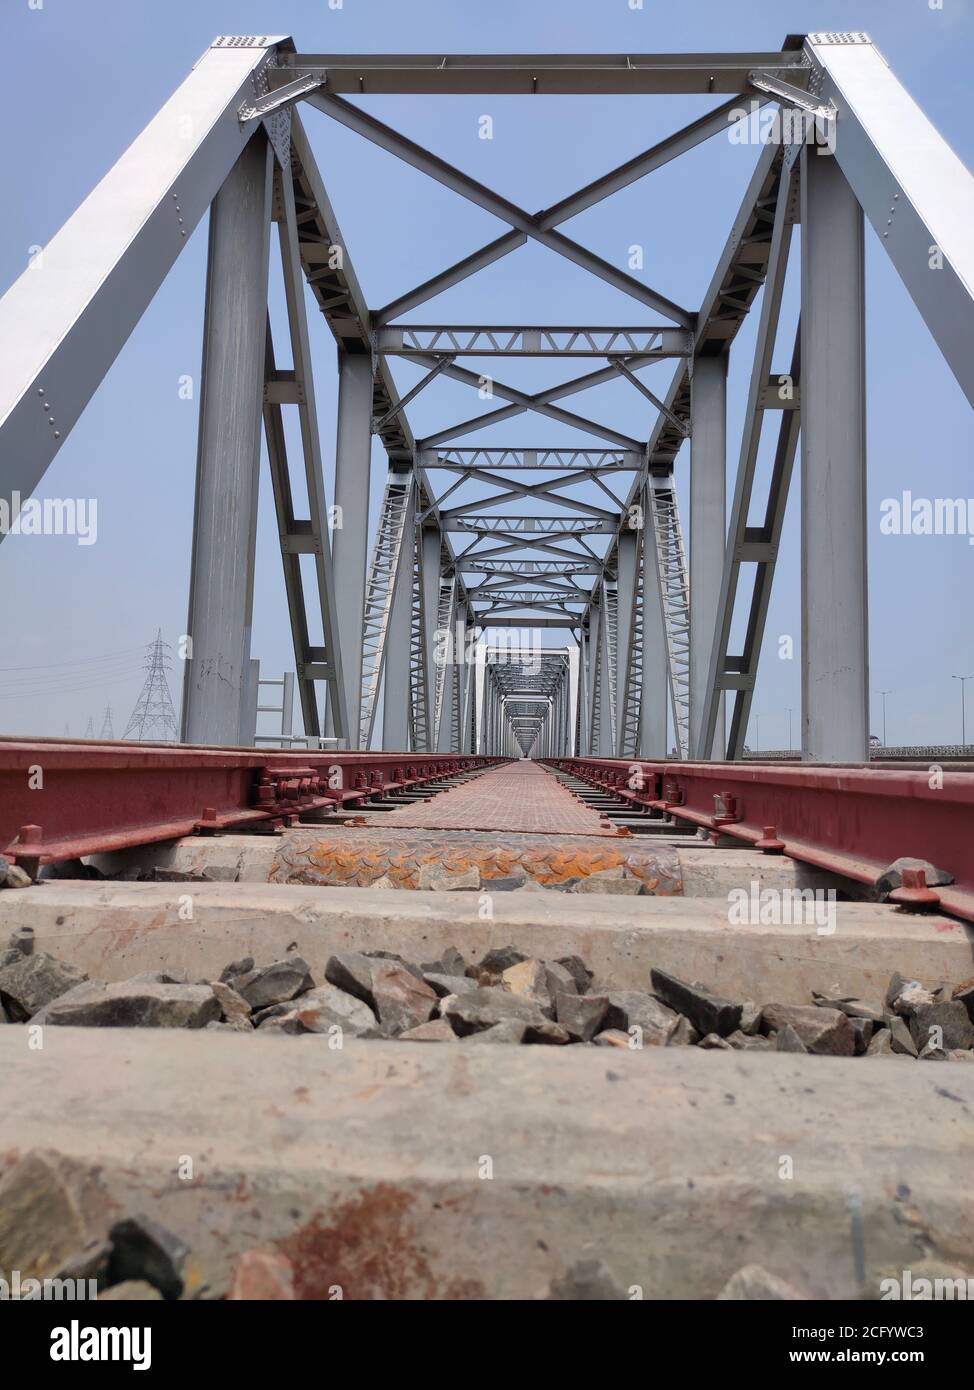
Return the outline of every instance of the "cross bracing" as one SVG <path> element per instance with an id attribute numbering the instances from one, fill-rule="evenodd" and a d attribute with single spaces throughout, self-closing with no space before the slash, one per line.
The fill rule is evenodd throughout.
<path id="1" fill-rule="evenodd" d="M 0 484 L 29 496 L 207 208 L 210 230 L 186 681 L 183 739 L 233 743 L 241 736 L 249 647 L 260 430 L 266 440 L 305 733 L 397 749 L 578 752 L 608 756 L 741 756 L 790 482 L 800 464 L 804 584 L 802 600 L 803 749 L 806 758 L 859 759 L 866 755 L 868 692 L 866 660 L 863 221 L 868 217 L 965 394 L 974 402 L 974 180 L 906 93 L 865 33 L 789 35 L 780 51 L 667 55 L 333 55 L 299 52 L 288 37 L 220 36 L 178 91 L 45 250 L 45 277 L 23 276 L 0 302 Z M 526 209 L 386 124 L 367 108 L 371 95 L 476 93 L 525 97 L 698 94 L 712 104 L 695 119 L 542 210 Z M 777 111 L 776 135 L 757 151 L 752 177 L 698 305 L 598 255 L 561 228 L 580 213 L 643 181 L 650 197 L 654 172 L 729 129 L 746 101 Z M 337 124 L 499 220 L 507 230 L 382 305 L 368 305 L 298 107 Z M 625 323 L 437 322 L 432 300 L 530 244 L 580 269 L 631 301 Z M 308 292 L 338 345 L 339 381 L 334 497 L 327 499 L 307 321 Z M 728 527 L 725 520 L 727 362 L 742 324 L 753 313 L 758 327 Z M 784 275 L 801 224 L 801 316 L 784 397 L 771 371 Z M 291 367 L 269 333 L 268 260 L 273 242 L 283 270 Z M 475 390 L 487 409 L 449 410 L 419 436 L 409 417 L 439 409 L 445 382 Z M 752 521 L 761 428 L 778 430 L 763 523 Z M 517 378 L 524 362 L 580 359 L 580 375 L 538 388 Z M 369 458 L 373 436 L 386 448 L 390 470 L 377 525 L 370 529 Z M 602 388 L 628 391 L 645 425 L 627 430 L 598 402 Z M 550 445 L 511 446 L 495 433 L 514 418 L 553 432 Z M 810 118 L 832 137 L 828 154 L 796 138 L 796 115 Z M 533 657 L 505 667 L 490 656 L 512 632 Z M 689 464 L 689 550 L 677 506 L 676 471 Z M 192 138 L 172 139 L 171 109 L 194 111 Z M 401 391 L 392 370 L 399 362 L 420 376 Z M 828 532 L 835 565 L 814 564 Z M 925 271 L 930 247 L 942 257 L 942 274 Z M 288 412 L 301 427 L 288 452 Z M 730 636 L 745 616 L 742 649 Z"/>

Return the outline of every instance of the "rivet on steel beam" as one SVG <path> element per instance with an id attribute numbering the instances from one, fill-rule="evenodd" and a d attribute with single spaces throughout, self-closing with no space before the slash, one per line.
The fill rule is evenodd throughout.
<path id="1" fill-rule="evenodd" d="M 766 853 L 781 854 L 785 848 L 785 843 L 777 837 L 776 826 L 763 826 L 762 838 L 756 841 L 754 847 Z"/>
<path id="2" fill-rule="evenodd" d="M 938 906 L 940 902 L 939 895 L 927 886 L 924 868 L 903 868 L 902 873 L 902 886 L 889 893 L 889 900 L 909 910 L 920 911 L 930 910 Z"/>

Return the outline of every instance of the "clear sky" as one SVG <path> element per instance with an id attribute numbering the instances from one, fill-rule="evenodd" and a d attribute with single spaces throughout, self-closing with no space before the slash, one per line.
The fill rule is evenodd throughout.
<path id="1" fill-rule="evenodd" d="M 0 291 L 12 283 L 166 100 L 216 33 L 292 33 L 299 50 L 325 52 L 627 52 L 776 49 L 790 31 L 866 29 L 905 85 L 967 165 L 974 167 L 968 74 L 974 31 L 968 0 L 819 0 L 685 0 L 630 8 L 629 0 L 454 0 L 279 0 L 174 0 L 166 6 L 126 0 L 1 0 L 0 19 L 8 113 L 4 215 L 0 229 Z M 96 735 L 109 702 L 119 737 L 140 690 L 141 649 L 160 629 L 173 644 L 185 630 L 193 501 L 197 401 L 180 399 L 180 378 L 199 376 L 206 239 L 204 220 L 45 477 L 40 496 L 97 498 L 98 543 L 80 547 L 72 537 L 8 537 L 0 547 L 4 620 L 0 648 L 0 731 L 81 735 L 92 716 Z M 910 488 L 917 497 L 971 497 L 972 412 L 867 223 L 867 322 L 871 689 L 886 695 L 888 743 L 952 742 L 960 739 L 960 674 L 974 673 L 974 643 L 969 606 L 974 550 L 965 536 L 889 536 L 880 534 L 881 501 Z M 546 207 L 710 108 L 714 99 L 681 96 L 637 98 L 372 97 L 365 108 L 528 210 Z M 370 307 L 380 306 L 500 233 L 497 220 L 309 109 L 302 116 Z M 567 224 L 562 230 L 623 269 L 633 243 L 644 246 L 643 280 L 680 304 L 698 308 L 758 153 L 718 137 Z M 414 322 L 660 323 L 630 299 L 541 248 L 529 246 L 409 315 Z M 789 707 L 800 728 L 798 480 L 793 484 L 754 706 L 762 747 L 786 746 Z M 267 474 L 262 480 L 253 651 L 270 677 L 294 667 Z M 572 398 L 572 407 L 641 438 L 649 436 L 656 412 L 622 381 Z M 329 329 L 313 309 L 311 328 L 326 471 L 334 467 L 335 352 Z M 441 380 L 407 412 L 419 437 L 484 408 L 467 387 Z M 743 328 L 731 353 L 727 492 L 732 492 L 753 343 L 754 320 Z M 539 417 L 523 415 L 492 432 L 492 443 L 597 445 Z M 578 366 L 528 362 L 494 367 L 498 376 L 533 390 L 578 373 Z M 785 367 L 797 308 L 798 246 L 794 248 L 777 363 Z M 373 455 L 373 513 L 381 496 L 385 457 L 377 444 Z M 662 396 L 672 368 L 661 363 L 644 378 Z M 399 364 L 393 370 L 404 392 L 422 373 Z M 689 450 L 676 463 L 685 514 Z M 795 637 L 795 660 L 777 658 L 780 635 Z M 280 324 L 281 279 L 274 269 L 272 316 Z M 882 736 L 882 700 L 873 698 L 873 730 Z M 493 117 L 493 140 L 477 137 L 484 114 Z M 968 737 L 974 733 L 974 686 L 968 692 Z"/>

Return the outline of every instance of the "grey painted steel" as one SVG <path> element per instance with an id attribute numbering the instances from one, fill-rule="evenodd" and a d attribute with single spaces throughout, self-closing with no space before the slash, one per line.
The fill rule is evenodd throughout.
<path id="1" fill-rule="evenodd" d="M 599 597 L 590 610 L 589 620 L 588 653 L 589 660 L 588 703 L 586 726 L 586 753 L 591 756 L 597 755 L 598 744 L 599 709 L 601 674 L 601 656 L 603 647 L 601 631 L 603 614 L 601 603 L 601 584 L 599 590 Z"/>
<path id="2" fill-rule="evenodd" d="M 262 250 L 227 228 L 219 278 L 211 239 L 190 629 L 201 674 L 226 686 L 213 697 L 222 729 L 193 736 L 236 742 L 251 710 L 245 687 L 253 590 L 257 478 L 251 388 L 259 378 L 305 731 L 318 732 L 316 681 L 328 682 L 329 728 L 369 737 L 385 656 L 384 746 L 461 748 L 476 717 L 473 684 L 457 665 L 434 669 L 435 630 L 468 621 L 483 628 L 563 629 L 579 636 L 577 743 L 595 752 L 667 756 L 667 674 L 680 753 L 710 754 L 726 689 L 735 693 L 727 754 L 742 752 L 799 430 L 803 430 L 803 668 L 806 758 L 864 758 L 867 720 L 861 203 L 963 388 L 974 403 L 974 181 L 897 82 L 866 34 L 791 36 L 783 53 L 659 55 L 296 55 L 274 38 L 220 37 L 178 93 L 44 252 L 43 274 L 26 273 L 0 305 L 0 485 L 29 494 L 204 210 L 259 125 L 283 165 L 272 213 L 279 226 L 294 370 L 277 369 L 266 319 L 251 312 L 266 289 L 266 251 L 256 280 L 243 269 Z M 836 123 L 836 158 L 806 147 L 802 172 L 809 212 L 803 270 L 802 354 L 796 344 L 786 397 L 769 374 L 791 226 L 798 219 L 792 150 L 765 147 L 698 314 L 686 311 L 554 229 L 729 126 L 752 94 Z M 530 214 L 341 98 L 381 92 L 634 92 L 679 90 L 734 94 L 722 104 L 545 210 Z M 301 98 L 509 224 L 509 232 L 370 315 L 293 102 Z M 679 328 L 410 325 L 391 320 L 532 240 L 677 321 Z M 438 373 L 479 387 L 456 355 L 604 357 L 604 367 L 534 394 L 494 381 L 500 407 L 415 442 L 404 409 Z M 540 679 L 500 663 L 483 673 L 481 735 L 496 750 L 558 751 L 569 739 L 571 665 L 547 648 Z M 339 591 L 332 568 L 303 293 L 305 279 L 337 341 L 341 366 L 336 488 L 343 524 L 334 534 Z M 766 278 L 729 538 L 721 569 L 725 384 L 729 346 Z M 623 374 L 660 412 L 646 445 L 555 403 Z M 447 442 L 531 410 L 617 448 L 456 449 Z M 380 435 L 398 488 L 365 590 L 370 430 Z M 686 435 L 691 434 L 692 624 L 687 635 L 688 584 L 672 472 Z M 294 517 L 282 406 L 298 407 L 311 516 Z M 764 524 L 747 525 L 765 411 L 780 412 Z M 741 563 L 755 566 L 742 656 L 727 652 Z M 300 555 L 314 556 L 324 645 L 310 646 Z M 389 371 L 389 354 L 412 358 L 430 374 L 400 399 Z M 680 359 L 665 397 L 657 396 L 635 373 L 669 354 Z M 652 488 L 642 546 L 627 530 L 630 506 Z M 209 696 L 194 688 L 183 702 L 187 723 L 201 723 Z M 198 138 L 171 143 L 171 120 L 189 109 Z M 492 515 L 520 498 L 555 515 Z M 248 278 L 246 308 L 214 286 Z M 633 473 L 624 504 L 607 475 Z M 403 539 L 403 477 L 411 479 L 407 543 Z M 469 483 L 491 489 L 474 503 L 457 505 Z M 537 469 L 557 476 L 529 483 L 509 471 Z M 235 185 L 232 177 L 215 204 L 213 228 Z M 584 482 L 602 505 L 569 494 Z M 428 474 L 453 473 L 438 496 Z M 243 249 L 237 267 L 229 264 L 234 235 Z M 450 533 L 463 534 L 463 554 L 452 551 Z"/>
<path id="3" fill-rule="evenodd" d="M 714 749 L 722 691 L 736 691 L 727 744 L 727 757 L 742 757 L 759 654 L 755 633 L 749 624 L 742 655 L 730 655 L 729 648 L 741 567 L 745 561 L 770 562 L 775 558 L 780 527 L 751 528 L 748 524 L 764 414 L 768 407 L 766 390 L 776 338 L 794 219 L 792 197 L 795 174 L 795 150 L 790 150 L 784 161 L 776 195 L 756 339 L 726 549 L 707 680 L 706 703 L 702 713 L 695 757 L 708 758 L 725 748 Z"/>
<path id="4" fill-rule="evenodd" d="M 610 380 L 616 375 L 616 369 L 614 365 L 533 394 L 519 390 L 493 378 L 490 383 L 492 395 L 511 402 L 508 406 L 466 420 L 422 440 L 423 449 L 433 448 L 459 435 L 476 431 L 529 410 L 606 439 L 625 450 L 640 450 L 640 442 L 609 427 L 554 406 L 551 402 Z M 480 375 L 454 363 L 442 367 L 444 375 L 479 390 L 484 382 Z M 413 360 L 428 366 L 436 366 L 436 359 L 416 354 Z"/>
<path id="5" fill-rule="evenodd" d="M 617 552 L 617 628 L 616 715 L 615 719 L 616 741 L 614 756 L 625 756 L 627 702 L 629 697 L 632 678 L 630 672 L 631 655 L 638 640 L 637 622 L 638 618 L 637 587 L 643 580 L 640 572 L 639 555 L 641 536 L 639 528 L 620 533 Z"/>
<path id="6" fill-rule="evenodd" d="M 204 214 L 256 127 L 240 128 L 235 111 L 243 98 L 255 95 L 251 75 L 268 62 L 264 48 L 212 49 L 205 53 L 192 72 L 35 260 L 0 300 L 0 495 L 8 497 L 17 490 L 26 498 L 33 491 Z M 177 137 L 178 130 L 189 130 L 188 138 Z"/>
<path id="7" fill-rule="evenodd" d="M 668 757 L 667 734 L 668 657 L 663 602 L 659 576 L 659 561 L 655 528 L 650 523 L 650 503 L 648 497 L 644 497 L 644 587 L 642 608 L 643 642 L 641 687 L 640 755 L 644 757 Z"/>
<path id="8" fill-rule="evenodd" d="M 410 679 L 409 686 L 412 702 L 412 727 L 411 744 L 413 751 L 435 751 L 435 637 L 439 607 L 441 534 L 437 527 L 417 526 L 415 534 L 415 563 L 411 636 Z"/>
<path id="9" fill-rule="evenodd" d="M 735 99 L 671 135 L 549 208 L 534 215 L 538 227 L 549 230 L 662 166 L 718 131 L 729 129 L 731 110 L 740 109 Z M 525 244 L 527 234 L 511 230 L 378 311 L 373 318 L 377 325 L 385 325 L 400 314 L 414 308 Z"/>
<path id="10" fill-rule="evenodd" d="M 192 656 L 185 664 L 181 739 L 190 743 L 235 745 L 244 741 L 249 721 L 244 710 L 250 658 L 249 633 L 265 357 L 265 337 L 273 152 L 263 133 L 243 151 L 213 202 L 210 221 L 194 524 L 187 632 L 192 642 Z"/>
<path id="11" fill-rule="evenodd" d="M 614 757 L 613 714 L 613 675 L 612 670 L 613 648 L 613 636 L 612 631 L 614 614 L 609 604 L 607 586 L 604 580 L 599 630 L 599 647 L 596 672 L 595 697 L 596 702 L 593 734 L 594 756 L 603 757 Z"/>
<path id="12" fill-rule="evenodd" d="M 693 314 L 560 233 L 540 226 L 535 218 L 520 208 L 389 127 L 341 98 L 315 91 L 308 95 L 307 101 L 352 130 L 509 224 L 516 231 L 521 232 L 604 280 L 610 285 L 685 327 L 692 327 Z"/>
<path id="13" fill-rule="evenodd" d="M 309 520 L 298 521 L 295 516 L 281 400 L 283 374 L 277 371 L 270 321 L 268 315 L 266 337 L 264 408 L 264 433 L 281 550 L 287 604 L 297 671 L 301 672 L 310 661 L 311 648 L 300 556 L 313 546 Z M 299 675 L 298 686 L 305 732 L 315 738 L 320 731 L 316 688 L 313 680 Z M 290 396 L 297 395 L 296 383 L 288 381 Z"/>
<path id="14" fill-rule="evenodd" d="M 350 733 L 341 664 L 335 585 L 312 364 L 293 181 L 283 176 L 279 182 L 282 216 L 278 223 L 284 286 L 295 381 L 297 388 L 297 403 L 309 516 L 306 530 L 311 542 L 323 645 L 297 653 L 299 681 L 313 688 L 315 681 L 325 680 L 329 731 L 347 747 L 355 743 Z M 305 732 L 316 735 L 318 724 L 316 715 L 312 727 Z"/>
<path id="15" fill-rule="evenodd" d="M 535 471 L 563 471 L 567 468 L 585 468 L 600 474 L 615 471 L 641 469 L 644 458 L 643 451 L 630 449 L 536 448 L 515 447 L 509 448 L 446 447 L 441 449 L 426 449 L 424 456 L 424 467 L 433 470 L 465 471 L 478 466 L 508 469 L 523 469 Z"/>
<path id="16" fill-rule="evenodd" d="M 974 406 L 974 204 L 974 177 L 902 86 L 877 48 L 863 35 L 809 35 L 806 49 L 822 76 L 815 85 L 821 99 L 832 102 L 837 109 L 835 158 L 969 401 Z"/>
<path id="17" fill-rule="evenodd" d="M 771 142 L 764 146 L 698 313 L 694 341 L 696 351 L 707 354 L 727 353 L 761 288 L 770 242 L 768 208 L 775 200 L 782 164 L 782 149 Z M 671 472 L 685 441 L 685 425 L 690 419 L 690 383 L 687 362 L 680 361 L 675 371 L 664 401 L 670 413 L 681 418 L 680 429 L 661 413 L 650 435 L 646 452 L 651 468 Z M 618 523 L 620 532 L 626 524 L 630 507 L 638 502 L 642 482 L 635 479 Z M 614 549 L 610 545 L 602 568 L 611 563 Z"/>
<path id="18" fill-rule="evenodd" d="M 371 458 L 373 377 L 371 356 L 340 350 L 335 469 L 335 504 L 342 523 L 332 531 L 333 570 L 336 577 L 336 603 L 348 726 L 355 736 L 349 740 L 353 746 L 360 742 L 363 656 L 363 631 L 368 540 Z"/>
<path id="19" fill-rule="evenodd" d="M 678 54 L 453 54 L 334 54 L 307 53 L 283 54 L 281 84 L 292 79 L 289 69 L 327 77 L 329 90 L 352 95 L 397 93 L 446 94 L 518 94 L 529 95 L 596 94 L 738 93 L 747 90 L 749 73 L 756 68 L 785 72 L 791 81 L 801 85 L 808 77 L 800 49 L 785 51 Z"/>
<path id="20" fill-rule="evenodd" d="M 587 735 L 589 702 L 588 688 L 590 667 L 589 658 L 589 641 L 587 628 L 578 632 L 579 655 L 578 678 L 576 693 L 576 708 L 573 753 L 578 756 L 585 756 L 588 751 Z"/>
<path id="21" fill-rule="evenodd" d="M 375 337 L 376 351 L 406 358 L 431 354 L 521 357 L 567 356 L 572 357 L 635 356 L 654 361 L 672 357 L 685 357 L 692 351 L 689 331 L 665 327 L 570 327 L 475 325 L 436 326 L 403 324 L 378 327 Z"/>
<path id="22" fill-rule="evenodd" d="M 660 476 L 652 475 L 647 488 L 649 530 L 653 529 L 666 645 L 666 665 L 678 757 L 688 757 L 689 719 L 689 602 L 687 568 L 673 475 Z"/>
<path id="23" fill-rule="evenodd" d="M 410 700 L 410 665 L 413 573 L 415 556 L 414 536 L 415 526 L 415 486 L 410 486 L 402 521 L 402 542 L 399 548 L 389 613 L 389 619 L 384 641 L 382 698 L 383 704 L 382 747 L 389 750 L 409 750 L 411 717 Z"/>
<path id="24" fill-rule="evenodd" d="M 728 757 L 739 758 L 745 756 L 749 718 L 759 659 L 765 631 L 772 586 L 800 431 L 800 413 L 797 409 L 781 410 L 778 436 L 769 482 L 762 526 L 747 528 L 740 546 L 741 552 L 754 558 L 754 579 L 739 671 L 725 682 L 735 691 L 731 722 L 727 741 Z M 800 390 L 800 323 L 796 335 L 789 376 L 796 392 Z"/>
<path id="25" fill-rule="evenodd" d="M 365 749 L 371 748 L 378 708 L 384 661 L 396 580 L 407 526 L 413 527 L 410 503 L 415 487 L 414 475 L 389 471 L 375 533 L 366 586 L 362 638 L 363 664 L 360 731 L 360 746 Z"/>
<path id="26" fill-rule="evenodd" d="M 723 573 L 726 526 L 726 396 L 728 355 L 713 357 L 698 356 L 693 360 L 691 381 L 690 522 L 689 574 L 690 594 L 690 748 L 697 748 L 707 698 L 711 656 Z M 717 727 L 723 741 L 724 715 L 722 698 L 717 718 Z"/>
<path id="27" fill-rule="evenodd" d="M 806 151 L 802 158 L 802 312 L 801 335 L 802 387 L 802 754 L 808 761 L 864 761 L 868 755 L 869 725 L 868 674 L 864 258 L 862 210 L 837 161 Z"/>

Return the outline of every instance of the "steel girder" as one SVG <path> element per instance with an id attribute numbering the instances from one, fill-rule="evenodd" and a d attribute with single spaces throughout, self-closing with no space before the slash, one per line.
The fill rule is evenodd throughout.
<path id="1" fill-rule="evenodd" d="M 668 328 L 531 327 L 499 326 L 427 326 L 404 324 L 379 327 L 375 334 L 376 352 L 406 358 L 426 358 L 431 354 L 446 356 L 570 357 L 635 357 L 649 361 L 688 356 L 691 350 L 690 336 L 687 330 Z"/>
<path id="2" fill-rule="evenodd" d="M 899 82 L 881 54 L 865 34 L 814 33 L 809 35 L 804 49 L 811 65 L 810 88 L 820 101 L 835 108 L 836 137 L 835 158 L 967 398 L 974 406 L 974 236 L 974 178 Z"/>
<path id="3" fill-rule="evenodd" d="M 0 301 L 0 494 L 29 496 L 40 480 L 258 126 L 242 126 L 236 117 L 240 104 L 261 94 L 280 39 L 255 37 L 248 46 L 227 46 L 218 40 L 201 58 L 189 76 Z"/>
<path id="4" fill-rule="evenodd" d="M 779 406 L 768 373 L 790 225 L 796 218 L 792 152 L 766 145 L 699 312 L 691 313 L 556 231 L 558 225 L 728 127 L 743 95 L 812 117 L 835 130 L 835 164 L 884 244 L 963 389 L 974 400 L 970 345 L 974 323 L 974 181 L 912 102 L 863 33 L 789 37 L 781 53 L 666 55 L 343 56 L 295 54 L 290 40 L 251 36 L 218 38 L 179 91 L 44 251 L 44 277 L 25 274 L 0 303 L 0 483 L 30 493 L 191 232 L 256 132 L 265 133 L 280 167 L 274 203 L 284 258 L 295 370 L 280 372 L 265 325 L 255 330 L 264 376 L 263 406 L 306 729 L 317 732 L 314 680 L 327 680 L 331 729 L 345 734 L 347 703 L 363 742 L 373 738 L 384 665 L 408 683 L 413 747 L 459 747 L 478 725 L 477 700 L 489 686 L 492 738 L 504 744 L 498 677 L 434 666 L 440 628 L 566 627 L 579 637 L 577 745 L 609 744 L 612 752 L 660 752 L 658 719 L 643 693 L 661 663 L 667 669 L 678 746 L 685 755 L 690 724 L 709 753 L 722 690 L 737 691 L 728 752 L 742 745 L 802 407 L 795 347 L 764 526 L 747 527 L 756 434 L 765 411 Z M 382 92 L 699 92 L 733 94 L 730 100 L 544 211 L 527 213 L 342 98 Z M 370 315 L 296 110 L 302 99 L 508 223 L 510 231 Z M 705 711 L 693 713 L 685 668 L 689 598 L 671 470 L 690 429 L 694 366 L 712 357 L 723 357 L 767 279 L 721 589 Z M 413 326 L 396 317 L 513 251 L 530 238 L 671 318 L 677 327 Z M 298 265 L 335 337 L 350 381 L 337 452 L 362 459 L 369 433 L 379 434 L 393 467 L 367 581 L 347 588 L 337 621 Z M 603 368 L 534 394 L 487 379 L 504 405 L 417 442 L 404 408 L 440 374 L 479 388 L 485 382 L 455 360 L 463 356 L 602 357 Z M 608 441 L 615 448 L 461 449 L 448 442 L 529 410 Z M 621 376 L 650 402 L 658 417 L 646 444 L 556 404 L 566 397 Z M 818 328 L 804 313 L 807 430 L 855 432 L 859 403 L 851 398 L 840 428 L 819 406 L 826 367 Z M 293 517 L 281 414 L 285 403 L 299 406 L 312 517 Z M 744 657 L 729 657 L 726 644 L 740 564 L 757 565 Z M 297 559 L 315 554 L 325 645 L 310 648 Z M 428 369 L 423 380 L 400 399 L 387 365 L 391 356 L 407 357 Z M 666 355 L 678 362 L 668 393 L 660 398 L 638 376 L 641 367 Z M 489 515 L 516 498 L 553 504 L 561 513 L 546 517 Z M 170 126 L 176 113 L 192 115 L 193 139 L 173 141 Z M 559 686 L 545 737 L 563 726 L 567 696 Z M 345 542 L 355 567 L 366 546 L 360 526 Z M 850 223 L 847 280 L 855 280 L 855 227 Z M 495 490 L 472 502 L 461 499 L 470 484 Z M 630 491 L 617 495 L 607 481 L 627 472 Z M 815 601 L 805 609 L 805 626 L 823 622 Z M 802 443 L 808 469 L 822 446 Z M 541 483 L 518 478 L 518 471 L 554 475 Z M 718 468 L 720 444 L 700 451 Z M 453 477 L 439 497 L 430 478 Z M 642 515 L 642 534 L 631 535 L 633 511 Z M 339 467 L 339 493 L 352 475 Z M 360 488 L 349 504 L 364 512 Z M 458 555 L 449 535 L 465 537 Z"/>
<path id="5" fill-rule="evenodd" d="M 797 87 L 807 86 L 808 67 L 801 49 L 801 36 L 789 38 L 783 51 L 679 54 L 578 54 L 476 55 L 410 54 L 366 55 L 299 53 L 284 58 L 285 72 L 277 79 L 282 84 L 292 81 L 294 71 L 325 79 L 329 91 L 351 95 L 408 94 L 445 95 L 449 94 L 600 95 L 699 93 L 738 93 L 747 90 L 749 75 L 756 69 L 782 73 Z"/>

